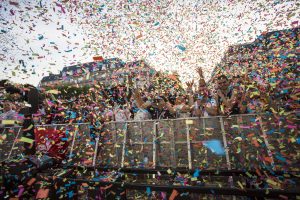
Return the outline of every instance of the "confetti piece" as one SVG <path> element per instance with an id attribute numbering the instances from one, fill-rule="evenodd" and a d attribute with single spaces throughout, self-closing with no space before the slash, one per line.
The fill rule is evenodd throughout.
<path id="1" fill-rule="evenodd" d="M 177 190 L 173 189 L 173 190 L 169 198 L 169 200 L 174 200 L 179 194 Z"/>
<path id="2" fill-rule="evenodd" d="M 209 149 L 214 153 L 218 155 L 225 155 L 225 151 L 221 144 L 222 143 L 218 140 L 210 140 L 208 141 L 204 141 L 203 144 L 205 146 Z"/>
<path id="3" fill-rule="evenodd" d="M 49 189 L 44 189 L 40 188 L 38 191 L 37 195 L 36 196 L 37 200 L 39 198 L 48 198 L 49 193 Z"/>
<path id="4" fill-rule="evenodd" d="M 27 183 L 28 186 L 31 186 L 36 180 L 36 178 L 31 178 Z"/>
<path id="5" fill-rule="evenodd" d="M 279 155 L 275 155 L 275 159 L 276 158 L 281 161 L 284 162 L 286 162 L 286 159 Z"/>
<path id="6" fill-rule="evenodd" d="M 14 125 L 15 124 L 15 120 L 3 120 L 2 119 L 1 124 L 6 125 Z"/>
<path id="7" fill-rule="evenodd" d="M 200 173 L 200 170 L 198 169 L 197 168 L 193 174 L 193 177 L 199 177 Z"/>
<path id="8" fill-rule="evenodd" d="M 241 182 L 239 181 L 237 182 L 241 189 L 245 189 L 244 188 Z"/>
<path id="9" fill-rule="evenodd" d="M 150 196 L 151 194 L 151 189 L 152 188 L 148 187 L 146 189 L 147 196 Z"/>
<path id="10" fill-rule="evenodd" d="M 23 137 L 20 138 L 22 139 L 18 140 L 21 142 L 30 143 L 30 144 L 34 142 L 34 140 L 29 138 Z"/>
<path id="11" fill-rule="evenodd" d="M 268 183 L 274 186 L 280 186 L 280 184 L 275 182 L 274 180 L 273 182 L 273 180 L 269 178 L 265 181 Z"/>
<path id="12" fill-rule="evenodd" d="M 40 40 L 44 39 L 44 36 L 42 35 L 38 35 L 38 39 Z"/>
<path id="13" fill-rule="evenodd" d="M 186 124 L 188 125 L 192 125 L 193 124 L 193 120 L 186 120 Z"/>
<path id="14" fill-rule="evenodd" d="M 19 3 L 18 2 L 10 1 L 9 2 L 10 5 L 19 6 Z"/>
<path id="15" fill-rule="evenodd" d="M 176 45 L 176 47 L 182 51 L 185 51 L 187 49 L 185 47 L 180 45 Z"/>
<path id="16" fill-rule="evenodd" d="M 59 91 L 57 90 L 48 90 L 47 93 L 55 94 L 59 94 Z M 50 102 L 53 106 L 52 102 L 48 101 L 49 104 Z"/>
<path id="17" fill-rule="evenodd" d="M 157 26 L 161 23 L 157 22 L 153 25 L 156 26 Z"/>

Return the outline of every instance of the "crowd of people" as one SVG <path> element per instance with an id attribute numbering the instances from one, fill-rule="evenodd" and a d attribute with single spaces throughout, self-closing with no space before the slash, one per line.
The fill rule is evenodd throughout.
<path id="1" fill-rule="evenodd" d="M 269 112 L 273 113 L 291 111 L 299 109 L 298 99 L 298 86 L 296 86 L 287 93 L 278 97 L 267 92 L 268 86 L 263 87 L 256 82 L 251 80 L 247 73 L 228 79 L 226 75 L 221 75 L 212 80 L 213 85 L 206 83 L 204 79 L 202 69 L 198 68 L 199 81 L 196 85 L 194 81 L 188 82 L 184 85 L 180 83 L 178 74 L 168 75 L 158 72 L 149 83 L 138 89 L 135 83 L 135 77 L 129 75 L 124 85 L 106 86 L 100 83 L 91 86 L 87 92 L 70 97 L 62 96 L 61 91 L 49 92 L 42 89 L 39 95 L 40 102 L 37 111 L 33 114 L 35 122 L 43 124 L 78 123 L 89 122 L 99 124 L 109 121 L 118 121 L 137 120 L 160 119 L 211 116 Z M 8 119 L 20 117 L 19 113 L 21 108 L 27 107 L 31 110 L 31 105 L 26 102 L 26 94 L 32 87 L 28 85 L 21 86 L 10 86 L 7 92 L 2 92 L 2 110 L 1 119 Z M 2 86 L 6 86 L 3 82 Z"/>
<path id="2" fill-rule="evenodd" d="M 292 89 L 283 96 L 270 95 L 267 86 L 265 88 L 250 79 L 247 73 L 230 79 L 225 75 L 220 75 L 212 80 L 213 84 L 208 84 L 204 79 L 202 70 L 198 67 L 197 72 L 199 76 L 198 84 L 193 81 L 185 83 L 186 87 L 179 82 L 179 76 L 175 74 L 169 75 L 158 72 L 151 81 L 141 87 L 137 87 L 136 81 L 133 75 L 128 76 L 124 85 L 114 84 L 109 86 L 99 83 L 95 83 L 86 91 L 76 95 L 68 94 L 54 88 L 38 90 L 31 85 L 13 85 L 4 80 L 0 82 L 1 89 L 1 101 L 2 109 L 1 120 L 6 121 L 18 119 L 23 121 L 21 142 L 24 142 L 23 152 L 27 157 L 19 162 L 6 163 L 4 181 L 5 189 L 3 193 L 13 196 L 19 195 L 19 184 L 26 185 L 26 195 L 31 196 L 37 192 L 30 192 L 32 187 L 25 184 L 26 180 L 32 181 L 37 174 L 22 174 L 22 171 L 16 169 L 40 169 L 51 167 L 60 163 L 65 159 L 69 140 L 65 140 L 67 132 L 56 130 L 46 139 L 54 145 L 44 152 L 37 152 L 35 147 L 39 136 L 34 133 L 35 124 L 57 124 L 90 123 L 90 134 L 92 143 L 98 134 L 103 132 L 103 123 L 111 121 L 118 121 L 198 117 L 217 116 L 221 115 L 226 116 L 237 114 L 256 113 L 267 113 L 282 114 L 282 112 L 297 111 L 299 107 L 299 85 L 293 85 Z M 20 179 L 14 177 L 26 177 Z"/>

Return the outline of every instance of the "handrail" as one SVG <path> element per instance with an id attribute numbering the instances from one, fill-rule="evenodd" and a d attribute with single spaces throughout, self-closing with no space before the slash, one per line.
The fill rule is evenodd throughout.
<path id="1" fill-rule="evenodd" d="M 200 174 L 203 175 L 223 176 L 242 175 L 253 174 L 257 174 L 257 171 L 251 170 L 225 169 L 207 169 L 201 170 L 194 168 L 190 169 L 186 168 L 168 168 L 164 167 L 148 168 L 131 168 L 125 167 L 117 168 L 119 167 L 99 166 L 85 166 L 84 168 L 88 171 L 100 170 L 101 171 L 114 171 L 123 173 L 144 174 L 157 174 L 158 172 L 163 175 L 173 175 L 177 173 L 177 172 L 181 174 L 188 174 L 192 175 L 196 170 L 199 170 Z M 285 175 L 289 174 L 290 175 L 298 176 L 300 175 L 300 171 L 290 171 L 274 170 L 276 171 L 266 169 L 265 170 L 261 170 L 263 171 L 265 175 Z M 77 168 L 82 166 L 71 165 L 66 167 L 68 169 L 72 169 Z M 169 170 L 171 170 L 171 174 L 170 172 Z"/>
<path id="2" fill-rule="evenodd" d="M 74 123 L 70 124 L 39 124 L 35 125 L 35 127 L 39 127 L 52 126 L 69 126 L 76 125 L 74 126 L 79 125 L 90 125 L 90 123 Z M 22 128 L 22 126 L 4 126 L 0 128 L 6 129 L 17 128 Z"/>
<path id="3" fill-rule="evenodd" d="M 139 145 L 143 148 L 143 145 L 147 145 L 147 147 L 151 148 L 150 157 L 152 154 L 152 161 L 147 168 L 164 166 L 177 167 L 185 167 L 187 164 L 191 170 L 200 161 L 194 161 L 194 158 L 198 160 L 199 155 L 192 149 L 206 139 L 200 133 L 195 139 L 194 136 L 195 132 L 199 124 L 201 128 L 201 119 L 214 119 L 219 121 L 212 121 L 214 125 L 212 129 L 216 128 L 212 139 L 220 140 L 225 151 L 227 167 L 230 171 L 231 167 L 234 169 L 236 165 L 231 163 L 231 158 L 236 156 L 229 151 L 231 139 L 227 138 L 230 134 L 228 131 L 236 126 L 240 127 L 239 125 L 235 125 L 230 122 L 231 126 L 227 127 L 228 123 L 224 120 L 233 117 L 238 117 L 248 119 L 247 117 L 252 116 L 260 120 L 259 123 L 255 123 L 258 132 L 256 133 L 260 141 L 263 140 L 264 145 L 260 146 L 258 151 L 263 152 L 266 148 L 269 154 L 267 155 L 262 154 L 262 156 L 270 156 L 266 159 L 273 160 L 271 167 L 277 167 L 279 162 L 272 149 L 269 148 L 269 138 L 263 127 L 264 127 L 262 120 L 258 114 L 247 114 L 241 115 L 222 116 L 203 117 L 199 118 L 195 117 L 171 119 L 155 120 L 128 121 L 118 122 L 106 122 L 105 125 L 114 125 L 119 124 L 127 126 L 131 123 L 144 122 L 150 122 L 152 123 L 142 125 L 141 123 L 139 128 L 143 133 L 143 127 L 147 130 L 152 130 L 152 135 L 150 132 L 145 135 L 146 138 L 150 136 L 152 141 L 136 138 L 138 140 L 130 141 L 137 134 L 135 126 L 130 126 L 130 130 L 133 134 L 127 132 L 127 128 L 117 129 L 109 126 L 105 127 L 105 131 L 113 131 L 112 134 L 120 134 L 124 136 L 119 140 L 107 143 L 97 142 L 105 148 L 97 148 L 94 143 L 92 146 L 94 153 L 92 161 L 94 167 L 99 164 L 105 164 L 110 148 L 116 148 L 113 146 L 105 146 L 113 144 L 122 147 L 117 154 L 111 154 L 120 158 L 120 161 L 112 159 L 113 164 L 110 166 L 117 166 L 118 162 L 122 162 L 120 167 L 136 166 L 141 165 L 138 163 L 143 163 L 143 159 L 139 153 L 134 150 L 134 154 L 127 154 L 128 147 L 131 148 L 130 144 Z M 72 126 L 90 125 L 90 123 L 76 123 L 72 124 L 50 124 L 36 125 L 37 128 L 42 127 Z M 81 142 L 79 137 L 76 136 L 78 130 L 77 129 L 70 139 L 70 148 L 68 152 L 71 156 L 75 147 L 75 142 Z M 161 156 L 162 151 L 158 145 L 165 145 L 165 148 L 174 152 L 171 157 L 171 163 L 163 156 Z M 172 132 L 178 131 L 177 128 L 184 130 L 186 138 L 175 138 L 175 135 L 172 136 Z M 184 146 L 184 151 L 178 152 L 178 158 L 176 154 L 175 144 L 180 149 Z M 185 126 L 180 122 L 180 126 L 173 130 L 177 121 L 186 122 Z M 132 156 L 139 156 L 138 160 L 131 163 Z M 85 136 L 89 137 L 88 129 L 82 129 Z M 98 152 L 102 154 L 102 152 L 105 159 L 100 159 L 98 164 L 99 157 Z M 21 128 L 21 126 L 5 127 L 6 129 L 17 128 Z M 218 168 L 212 160 L 210 165 L 214 168 Z M 161 128 L 167 128 L 168 130 L 165 134 Z M 165 121 L 172 123 L 170 124 L 158 123 Z M 206 157 L 205 162 L 210 162 L 210 160 Z M 159 130 L 157 130 L 156 124 L 159 124 Z M 144 152 L 143 155 L 148 157 L 147 153 Z M 188 120 L 197 120 L 189 123 Z M 254 153 L 253 156 L 259 156 L 258 154 Z M 205 122 L 203 122 L 203 127 L 205 127 Z M 241 132 L 241 130 L 233 130 L 236 131 Z M 154 131 L 158 131 L 157 135 Z M 90 137 L 89 141 L 93 141 Z M 229 145 L 228 147 L 227 141 L 229 141 Z M 222 160 L 222 168 L 224 164 Z M 238 124 L 240 122 L 234 122 Z M 123 130 L 123 132 L 118 131 Z M 142 133 L 142 138 L 144 137 Z"/>
<path id="4" fill-rule="evenodd" d="M 224 118 L 239 117 L 250 116 L 254 116 L 267 115 L 267 113 L 250 113 L 248 114 L 241 114 L 225 115 L 209 116 L 203 117 L 205 116 L 199 117 L 193 117 L 177 118 L 159 119 L 138 120 L 130 120 L 118 121 L 114 121 L 104 122 L 104 124 L 117 123 L 125 123 L 146 122 L 165 121 L 171 121 L 186 120 L 205 119 Z M 36 127 L 51 126 L 59 126 L 78 125 L 90 125 L 90 122 L 86 122 L 84 123 L 77 123 L 53 124 L 39 124 L 35 125 Z M 294 110 L 296 111 L 285 112 L 284 116 L 285 115 L 300 113 L 300 111 L 298 110 Z M 21 127 L 23 126 L 4 126 L 0 128 L 16 128 Z M 271 115 L 276 115 L 273 113 L 271 113 Z"/>
<path id="5" fill-rule="evenodd" d="M 147 188 L 151 188 L 152 191 L 162 191 L 171 192 L 175 190 L 179 192 L 188 192 L 202 194 L 226 195 L 246 196 L 259 197 L 277 197 L 283 195 L 289 197 L 294 197 L 300 194 L 298 189 L 287 189 L 283 190 L 279 189 L 272 189 L 268 188 L 264 189 L 255 189 L 243 188 L 243 189 L 227 187 L 223 187 L 201 186 L 190 186 L 168 185 L 163 185 L 143 184 L 139 183 L 117 182 L 108 182 L 93 180 L 80 179 L 72 178 L 65 178 L 57 177 L 56 181 L 57 180 L 66 180 L 78 183 L 97 183 L 97 186 L 103 186 L 112 185 L 120 188 L 137 190 L 141 190 L 145 191 Z"/>
<path id="6" fill-rule="evenodd" d="M 113 123 L 125 123 L 144 122 L 164 121 L 170 121 L 187 120 L 204 119 L 224 118 L 238 117 L 249 116 L 253 116 L 268 115 L 265 113 L 251 113 L 249 114 L 242 114 L 226 115 L 225 116 L 223 115 L 202 117 L 195 117 L 177 118 L 160 119 L 156 119 L 140 120 L 135 120 L 117 121 L 113 121 L 105 122 L 106 124 Z M 295 113 L 300 113 L 300 111 L 293 111 L 291 112 L 285 112 L 285 115 L 287 115 Z M 271 114 L 274 115 L 274 113 Z"/>

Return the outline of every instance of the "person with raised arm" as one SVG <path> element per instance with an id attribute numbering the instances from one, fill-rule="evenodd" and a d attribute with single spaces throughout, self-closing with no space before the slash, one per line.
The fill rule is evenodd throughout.
<path id="1" fill-rule="evenodd" d="M 143 120 L 152 118 L 153 119 L 163 119 L 174 118 L 176 113 L 174 109 L 172 104 L 170 103 L 166 97 L 166 94 L 162 91 L 154 93 L 153 91 L 148 95 L 144 95 L 146 94 L 144 91 L 143 97 L 141 93 L 138 89 L 134 89 L 133 95 L 135 102 L 135 104 L 138 109 L 134 116 L 134 120 Z"/>
<path id="2" fill-rule="evenodd" d="M 233 88 L 232 88 L 228 79 L 225 75 L 219 75 L 221 76 L 217 77 L 217 95 L 216 100 L 217 102 L 218 114 L 223 115 L 240 114 L 240 108 L 238 100 L 238 96 L 237 91 Z"/>
<path id="3" fill-rule="evenodd" d="M 201 67 L 200 66 L 197 70 L 198 76 L 199 74 L 199 82 L 198 91 L 196 91 L 195 97 L 196 101 L 193 104 L 193 116 L 202 117 L 213 116 L 217 115 L 217 106 L 215 98 L 212 95 L 208 88 L 206 83 L 204 79 L 203 72 Z"/>

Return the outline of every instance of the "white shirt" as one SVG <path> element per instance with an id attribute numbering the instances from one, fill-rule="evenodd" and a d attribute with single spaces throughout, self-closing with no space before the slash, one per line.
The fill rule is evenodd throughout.
<path id="1" fill-rule="evenodd" d="M 214 107 L 216 106 L 216 102 L 215 99 L 209 98 L 208 98 L 206 102 L 204 107 L 203 108 L 199 108 L 199 104 L 198 106 L 197 100 L 194 104 L 195 108 L 197 109 L 201 109 L 203 113 L 203 116 L 206 117 L 210 116 L 208 112 L 207 112 L 205 108 L 207 107 L 212 108 L 210 107 Z"/>

